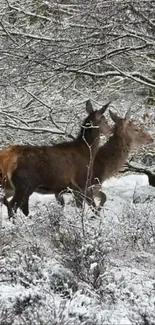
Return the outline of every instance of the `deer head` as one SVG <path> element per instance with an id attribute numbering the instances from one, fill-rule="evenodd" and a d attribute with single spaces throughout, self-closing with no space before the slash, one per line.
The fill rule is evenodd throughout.
<path id="1" fill-rule="evenodd" d="M 117 135 L 123 137 L 131 142 L 134 147 L 139 145 L 152 143 L 154 141 L 151 135 L 146 131 L 145 131 L 143 126 L 141 126 L 137 125 L 134 121 L 130 120 L 131 112 L 131 110 L 128 110 L 124 118 L 119 117 L 118 115 L 109 110 L 110 115 L 111 119 L 115 122 L 114 131 Z"/>
<path id="2" fill-rule="evenodd" d="M 90 101 L 89 99 L 86 103 L 86 110 L 88 114 L 89 114 L 85 125 L 86 127 L 99 128 L 99 133 L 101 133 L 108 136 L 111 131 L 111 126 L 109 125 L 107 120 L 103 114 L 104 114 L 106 110 L 110 103 L 111 102 L 109 102 L 101 107 L 102 108 L 98 110 L 94 110 L 92 105 Z"/>

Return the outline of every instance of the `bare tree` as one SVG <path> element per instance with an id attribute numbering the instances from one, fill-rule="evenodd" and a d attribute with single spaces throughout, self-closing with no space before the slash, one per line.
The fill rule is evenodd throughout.
<path id="1" fill-rule="evenodd" d="M 155 6 L 154 1 L 145 1 L 135 0 L 121 1 L 105 0 L 83 1 L 77 0 L 73 2 L 55 1 L 50 2 L 30 0 L 23 1 L 7 0 L 0 3 L 0 40 L 1 44 L 0 61 L 1 79 L 0 84 L 1 94 L 1 121 L 0 128 L 6 132 L 9 138 L 10 129 L 18 130 L 19 137 L 26 131 L 37 133 L 44 132 L 42 141 L 56 141 L 67 135 L 72 133 L 73 120 L 76 114 L 80 112 L 80 106 L 88 97 L 101 104 L 106 99 L 110 98 L 118 100 L 130 96 L 136 105 L 137 97 L 143 99 L 139 103 L 154 104 L 155 84 L 154 56 L 155 40 L 154 32 L 155 28 Z M 38 141 L 38 136 L 33 134 L 33 138 L 29 137 L 32 142 Z M 70 128 L 68 126 L 68 115 L 71 119 Z M 52 127 L 49 128 L 49 122 L 55 123 Z M 52 140 L 47 135 L 52 133 Z M 57 136 L 53 135 L 58 130 Z"/>

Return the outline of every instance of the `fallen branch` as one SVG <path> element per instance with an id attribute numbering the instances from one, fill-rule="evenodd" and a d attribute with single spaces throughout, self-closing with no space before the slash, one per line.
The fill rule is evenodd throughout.
<path id="1" fill-rule="evenodd" d="M 130 162 L 127 162 L 125 165 L 124 169 L 120 171 L 120 173 L 124 173 L 128 171 L 136 172 L 146 174 L 148 176 L 149 184 L 150 185 L 154 187 L 155 187 L 155 169 L 153 172 L 149 169 L 144 166 L 139 165 L 134 163 L 134 164 Z"/>

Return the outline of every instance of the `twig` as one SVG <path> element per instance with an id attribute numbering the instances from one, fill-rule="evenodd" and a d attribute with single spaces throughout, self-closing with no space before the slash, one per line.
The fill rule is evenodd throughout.
<path id="1" fill-rule="evenodd" d="M 60 129 L 59 125 L 54 121 L 51 115 L 52 109 L 50 106 L 45 103 L 35 95 L 23 87 L 24 90 L 35 99 L 44 106 L 48 108 L 49 110 L 49 115 L 50 119 L 55 126 L 59 129 Z"/>
<path id="2" fill-rule="evenodd" d="M 41 132 L 56 134 L 60 135 L 64 135 L 66 134 L 62 131 L 55 130 L 47 128 L 41 128 L 27 127 L 17 126 L 10 124 L 6 122 L 5 124 L 0 124 L 0 127 L 4 128 L 7 127 L 15 129 L 27 131 L 37 133 L 43 133 Z"/>
<path id="3" fill-rule="evenodd" d="M 10 4 L 9 1 L 7 1 L 9 8 L 24 14 L 30 16 L 45 20 L 51 22 L 51 19 L 45 16 L 40 15 L 32 13 L 33 12 L 29 12 L 21 9 Z"/>
<path id="4" fill-rule="evenodd" d="M 21 122 L 27 126 L 28 126 L 28 122 L 24 121 L 18 117 L 8 113 L 0 111 L 0 114 L 5 116 L 11 119 L 12 121 L 14 119 Z"/>
<path id="5" fill-rule="evenodd" d="M 89 67 L 96 62 L 97 63 L 104 60 L 108 60 L 107 59 L 112 57 L 113 56 L 119 55 L 123 53 L 126 53 L 132 51 L 132 52 L 146 48 L 149 44 L 148 45 L 146 41 L 145 40 L 145 44 L 137 46 L 138 47 L 132 47 L 128 46 L 116 49 L 113 50 L 108 52 L 102 56 L 95 58 L 90 59 L 85 62 L 81 65 L 81 68 L 85 68 L 83 67 L 85 66 Z"/>
<path id="6" fill-rule="evenodd" d="M 70 138 L 74 140 L 74 137 L 70 134 L 67 133 L 65 129 L 65 131 L 61 129 L 59 125 L 54 121 L 52 115 L 51 117 L 52 108 L 41 100 L 35 95 L 33 94 L 29 91 L 23 87 L 23 89 L 35 99 L 43 105 L 49 109 L 49 117 L 52 122 L 58 129 L 59 130 L 61 131 L 57 132 L 57 134 L 61 134 L 66 135 Z"/>
<path id="7" fill-rule="evenodd" d="M 29 34 L 15 31 L 9 31 L 9 35 L 21 36 L 21 37 L 38 40 L 50 42 L 59 43 L 65 42 L 66 43 L 70 43 L 71 41 L 70 39 L 56 38 L 58 39 L 54 38 L 45 37 L 33 34 Z M 6 30 L 5 33 L 6 34 L 8 34 Z"/>
<path id="8" fill-rule="evenodd" d="M 102 78 L 113 77 L 117 76 L 120 77 L 124 77 L 129 78 L 137 82 L 145 85 L 152 88 L 155 88 L 155 82 L 154 80 L 147 77 L 137 72 L 130 73 L 126 73 L 122 71 L 118 68 L 115 67 L 116 70 L 106 72 L 102 73 L 96 73 L 88 71 L 75 69 L 69 68 L 66 69 L 66 71 L 75 73 L 81 75 L 86 75 L 91 77 Z M 113 66 L 112 63 L 111 65 Z"/>
<path id="9" fill-rule="evenodd" d="M 7 31 L 2 22 L 2 21 L 1 19 L 0 24 L 1 26 L 4 31 L 7 35 L 12 41 L 14 43 L 16 43 L 15 39 L 11 36 L 10 32 Z"/>
<path id="10" fill-rule="evenodd" d="M 153 79 L 147 78 L 147 77 L 140 74 L 141 73 L 134 72 L 131 74 L 127 74 L 129 73 L 124 72 L 117 67 L 113 64 L 111 63 L 110 65 L 115 68 L 118 72 L 119 72 L 121 73 L 119 74 L 123 76 L 131 79 L 142 84 L 146 84 L 145 85 L 150 87 L 155 88 L 155 81 Z M 153 84 L 150 84 L 151 83 Z"/>

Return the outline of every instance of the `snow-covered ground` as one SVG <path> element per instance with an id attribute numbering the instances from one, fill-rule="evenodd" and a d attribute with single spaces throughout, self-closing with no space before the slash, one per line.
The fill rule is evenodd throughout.
<path id="1" fill-rule="evenodd" d="M 113 178 L 105 182 L 103 188 L 107 196 L 107 201 L 99 216 L 94 216 L 89 207 L 81 213 L 70 200 L 70 196 L 66 195 L 66 205 L 64 210 L 58 206 L 53 196 L 33 194 L 30 199 L 30 217 L 26 218 L 18 211 L 15 224 L 8 221 L 5 207 L 1 207 L 1 232 L 0 281 L 0 324 L 31 324 L 94 325 L 133 325 L 137 324 L 151 325 L 155 324 L 155 196 L 155 188 L 149 186 L 147 175 L 130 175 L 122 177 Z"/>

